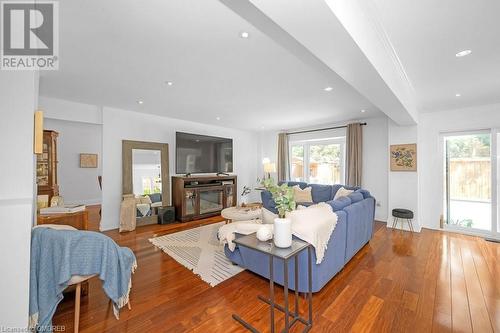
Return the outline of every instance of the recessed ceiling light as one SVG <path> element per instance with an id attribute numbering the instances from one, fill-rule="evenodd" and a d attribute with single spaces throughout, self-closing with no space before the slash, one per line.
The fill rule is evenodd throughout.
<path id="1" fill-rule="evenodd" d="M 220 121 L 218 120 L 222 119 L 220 117 L 216 117 L 216 120 Z"/>
<path id="2" fill-rule="evenodd" d="M 166 81 L 166 83 L 168 86 L 172 86 L 173 84 L 173 82 L 171 81 Z"/>
<path id="3" fill-rule="evenodd" d="M 142 100 L 137 100 L 137 103 L 141 105 L 145 102 Z"/>
<path id="4" fill-rule="evenodd" d="M 463 57 L 471 54 L 473 52 L 470 50 L 462 50 L 464 51 L 459 51 L 461 52 L 456 53 L 456 57 Z"/>
<path id="5" fill-rule="evenodd" d="M 323 89 L 328 92 L 329 92 L 333 90 L 333 88 L 331 87 L 327 87 Z"/>
<path id="6" fill-rule="evenodd" d="M 249 38 L 249 33 L 245 31 L 244 31 L 240 33 L 240 37 L 245 39 Z"/>
<path id="7" fill-rule="evenodd" d="M 361 112 L 364 113 L 367 111 L 364 109 L 362 109 Z"/>
<path id="8" fill-rule="evenodd" d="M 461 97 L 461 94 L 460 93 L 456 93 L 455 96 L 457 97 Z"/>

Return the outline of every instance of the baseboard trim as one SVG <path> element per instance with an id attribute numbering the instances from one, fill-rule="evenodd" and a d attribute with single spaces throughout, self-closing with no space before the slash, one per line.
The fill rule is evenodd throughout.
<path id="1" fill-rule="evenodd" d="M 500 243 L 500 239 L 490 238 L 484 238 L 485 240 L 489 242 Z"/>

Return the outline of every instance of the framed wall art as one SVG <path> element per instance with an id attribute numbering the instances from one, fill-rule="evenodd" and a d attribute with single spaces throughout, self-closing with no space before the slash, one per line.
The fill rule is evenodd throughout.
<path id="1" fill-rule="evenodd" d="M 81 153 L 80 156 L 80 168 L 97 168 L 98 166 L 98 155 L 96 154 Z"/>
<path id="2" fill-rule="evenodd" d="M 396 145 L 390 145 L 390 171 L 417 171 L 417 144 L 400 144 Z"/>

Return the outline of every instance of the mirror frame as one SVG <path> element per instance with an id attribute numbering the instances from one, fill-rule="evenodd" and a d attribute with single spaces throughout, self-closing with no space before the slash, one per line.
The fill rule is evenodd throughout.
<path id="1" fill-rule="evenodd" d="M 122 140 L 122 195 L 126 195 L 130 194 L 134 195 L 133 190 L 133 176 L 132 153 L 133 149 L 152 150 L 161 151 L 161 167 L 162 189 L 162 206 L 170 206 L 170 189 L 169 166 L 169 153 L 168 144 L 160 143 L 138 141 L 126 140 Z"/>

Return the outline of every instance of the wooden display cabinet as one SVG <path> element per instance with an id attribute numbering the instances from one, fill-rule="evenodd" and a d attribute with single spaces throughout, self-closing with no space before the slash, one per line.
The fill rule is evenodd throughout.
<path id="1" fill-rule="evenodd" d="M 57 166 L 58 162 L 57 157 L 57 144 L 58 132 L 48 130 L 44 130 L 43 135 L 43 153 L 37 155 L 36 172 L 36 179 L 38 191 L 38 195 L 48 195 L 49 204 L 53 196 L 59 195 L 59 191 L 57 175 Z"/>

